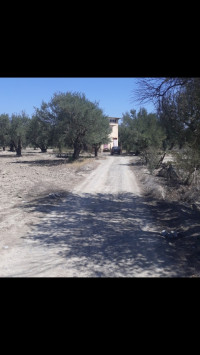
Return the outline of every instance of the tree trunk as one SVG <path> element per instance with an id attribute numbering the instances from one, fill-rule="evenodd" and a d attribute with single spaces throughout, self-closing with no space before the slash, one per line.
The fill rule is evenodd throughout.
<path id="1" fill-rule="evenodd" d="M 77 160 L 79 158 L 80 150 L 81 152 L 81 147 L 78 145 L 74 145 L 74 150 L 72 158 L 73 160 Z"/>
<path id="2" fill-rule="evenodd" d="M 164 153 L 159 160 L 158 165 L 157 163 L 156 169 L 158 169 L 161 165 L 162 164 L 166 154 L 166 152 L 164 152 Z"/>
<path id="3" fill-rule="evenodd" d="M 40 147 L 41 153 L 46 153 L 48 148 L 49 147 L 45 146 L 45 144 L 38 145 L 39 149 Z"/>
<path id="4" fill-rule="evenodd" d="M 78 139 L 77 139 L 75 143 L 73 144 L 74 150 L 72 158 L 73 160 L 77 160 L 79 157 L 80 151 L 81 153 L 82 145 Z"/>
<path id="5" fill-rule="evenodd" d="M 95 149 L 95 157 L 99 156 L 98 155 L 98 147 L 93 148 Z"/>
<path id="6" fill-rule="evenodd" d="M 42 146 L 41 151 L 42 153 L 46 153 L 47 152 L 47 148 L 43 147 Z"/>
<path id="7" fill-rule="evenodd" d="M 81 149 L 75 148 L 74 150 L 73 157 L 72 155 L 73 160 L 77 160 L 79 158 L 80 150 Z"/>
<path id="8" fill-rule="evenodd" d="M 21 156 L 22 154 L 21 153 L 22 147 L 21 143 L 21 139 L 19 137 L 18 142 L 18 144 L 16 150 L 16 154 L 17 156 Z"/>
<path id="9" fill-rule="evenodd" d="M 12 141 L 10 144 L 10 150 L 11 152 L 15 152 L 15 146 Z"/>

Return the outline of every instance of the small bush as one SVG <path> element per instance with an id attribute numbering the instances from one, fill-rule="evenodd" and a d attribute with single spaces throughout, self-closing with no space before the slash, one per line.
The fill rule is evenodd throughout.
<path id="1" fill-rule="evenodd" d="M 159 168 L 164 158 L 165 154 L 163 151 L 161 151 L 154 147 L 149 147 L 149 148 L 142 152 L 141 155 L 143 162 L 144 163 L 148 166 L 147 167 L 151 174 L 152 174 L 154 170 Z"/>
<path id="2" fill-rule="evenodd" d="M 186 185 L 193 185 L 191 184 L 199 185 L 200 183 L 200 171 L 199 173 L 200 165 L 200 152 L 197 150 L 192 149 L 192 148 L 187 146 L 185 149 L 175 153 L 176 165 L 176 169 L 178 174 L 181 178 L 182 183 Z"/>

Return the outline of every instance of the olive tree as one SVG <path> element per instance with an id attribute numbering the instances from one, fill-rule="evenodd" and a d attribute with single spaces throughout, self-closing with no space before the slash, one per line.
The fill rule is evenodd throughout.
<path id="1" fill-rule="evenodd" d="M 5 148 L 10 142 L 10 137 L 9 133 L 10 125 L 9 115 L 7 114 L 1 114 L 0 117 L 0 144 L 2 147 L 4 151 L 5 149 Z"/>
<path id="2" fill-rule="evenodd" d="M 27 129 L 29 121 L 29 119 L 27 115 L 23 112 L 20 114 L 12 114 L 10 122 L 10 141 L 13 146 L 14 146 L 16 153 L 17 156 L 21 156 L 22 146 L 24 146 L 24 148 L 27 144 Z"/>
<path id="3" fill-rule="evenodd" d="M 37 115 L 33 115 L 32 118 L 29 123 L 27 131 L 27 138 L 30 143 L 31 144 L 35 147 L 39 147 L 40 148 L 42 153 L 48 152 L 47 151 L 47 150 L 51 142 L 51 126 L 47 123 L 41 120 Z"/>
<path id="4" fill-rule="evenodd" d="M 73 160 L 78 159 L 81 151 L 84 147 L 90 145 L 97 146 L 107 140 L 109 140 L 109 123 L 102 111 L 96 102 L 92 102 L 87 99 L 84 94 L 67 92 L 65 93 L 55 93 L 48 104 L 43 102 L 40 109 L 36 109 L 36 115 L 44 122 L 50 125 L 52 129 L 54 145 L 65 144 L 65 145 L 73 148 Z"/>

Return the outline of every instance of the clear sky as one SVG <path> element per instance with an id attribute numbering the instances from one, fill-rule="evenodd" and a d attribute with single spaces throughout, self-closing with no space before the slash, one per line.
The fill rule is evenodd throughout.
<path id="1" fill-rule="evenodd" d="M 23 111 L 31 117 L 34 112 L 34 107 L 40 108 L 42 101 L 48 102 L 55 92 L 68 92 L 66 91 L 84 93 L 87 99 L 93 102 L 96 101 L 99 103 L 99 107 L 103 110 L 104 114 L 113 117 L 121 117 L 124 113 L 128 112 L 132 109 L 134 109 L 138 112 L 140 105 L 133 102 L 133 92 L 136 87 L 137 78 L 125 77 L 99 77 L 95 78 L 91 77 L 86 78 L 84 77 L 63 77 L 65 78 L 57 77 L 32 78 L 24 77 L 18 78 L 16 77 L 12 78 L 0 77 L 0 114 L 5 113 L 10 115 L 13 113 L 20 113 Z M 153 104 L 141 105 L 146 108 L 149 113 L 155 111 Z"/>

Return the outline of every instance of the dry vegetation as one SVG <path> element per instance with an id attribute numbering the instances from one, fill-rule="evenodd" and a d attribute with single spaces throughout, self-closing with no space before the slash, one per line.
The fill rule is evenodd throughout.
<path id="1" fill-rule="evenodd" d="M 150 173 L 146 166 L 142 164 L 139 157 L 134 157 L 133 163 L 132 167 L 143 191 L 144 195 L 153 215 L 160 226 L 168 231 L 172 230 L 180 233 L 180 238 L 172 239 L 173 247 L 188 259 L 188 261 L 196 270 L 193 277 L 200 277 L 200 198 L 198 185 L 192 184 L 189 186 L 185 186 L 175 179 L 170 179 L 167 175 L 160 173 L 160 170 L 155 170 L 153 174 Z M 173 160 L 173 156 L 167 156 L 165 159 L 164 166 L 167 167 Z M 166 174 L 167 168 L 164 169 Z"/>

